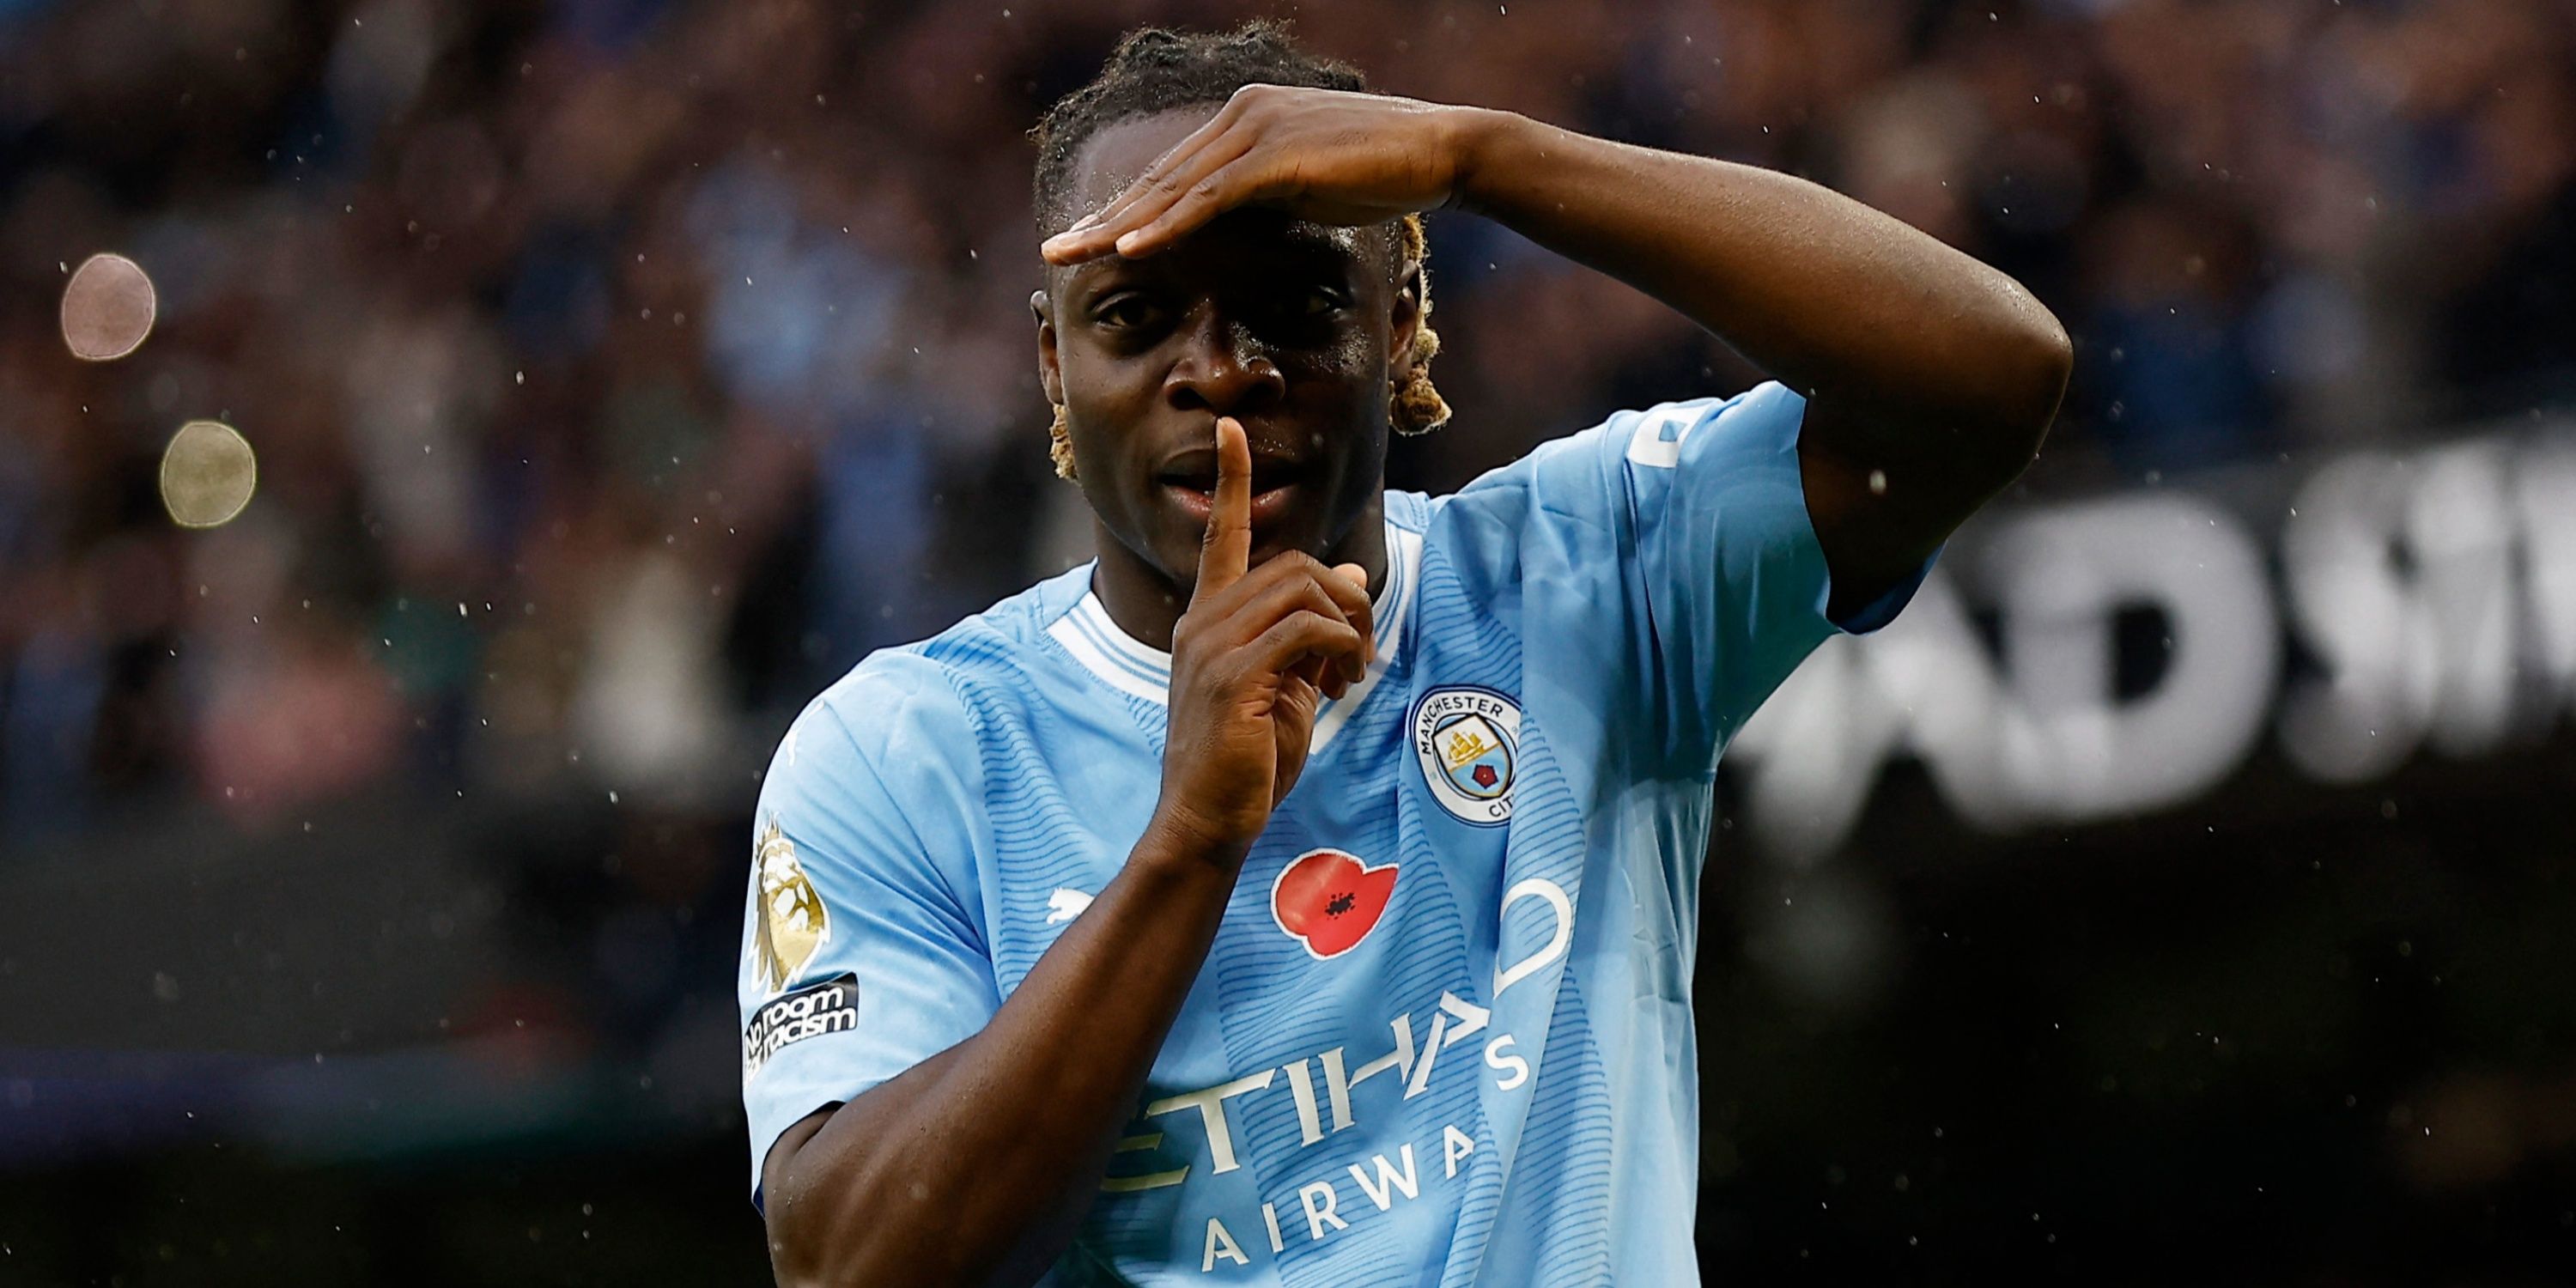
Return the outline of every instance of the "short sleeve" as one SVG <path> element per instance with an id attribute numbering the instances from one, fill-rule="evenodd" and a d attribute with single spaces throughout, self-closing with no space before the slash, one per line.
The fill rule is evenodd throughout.
<path id="1" fill-rule="evenodd" d="M 962 710 L 933 664 L 914 658 L 872 659 L 800 714 L 774 755 L 757 804 L 737 993 L 742 1024 L 743 1093 L 749 1124 L 754 1201 L 767 1153 L 786 1128 L 818 1109 L 850 1100 L 979 1031 L 999 1005 L 973 877 L 976 768 Z"/>
<path id="2" fill-rule="evenodd" d="M 1930 562 L 1890 593 L 1841 622 L 1829 618 L 1830 576 L 1807 509 L 1798 442 L 1806 401 L 1782 384 L 1766 383 L 1733 398 L 1694 400 L 1617 413 L 1602 424 L 1543 447 L 1460 495 L 1491 485 L 1526 489 L 1516 551 L 1529 611 L 1602 633 L 1637 680 L 1624 691 L 1647 724 L 1664 730 L 1672 754 L 1712 767 L 1716 750 L 1820 642 L 1838 630 L 1863 633 L 1891 621 L 1916 589 Z"/>

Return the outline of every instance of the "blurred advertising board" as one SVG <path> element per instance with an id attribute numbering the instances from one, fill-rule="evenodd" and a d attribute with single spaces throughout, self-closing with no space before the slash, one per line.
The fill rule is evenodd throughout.
<path id="1" fill-rule="evenodd" d="M 2576 703 L 2576 420 L 2562 416 L 2484 425 L 2420 448 L 2359 450 L 2167 481 L 2068 503 L 1999 509 L 1960 534 L 1904 616 L 1877 636 L 1829 640 L 1743 729 L 1723 759 L 1739 826 L 1763 854 L 1798 865 L 1828 856 L 1853 839 L 1894 762 L 1918 762 L 1946 813 L 1974 834 L 2009 835 L 2201 808 L 2258 759 L 2283 765 L 2287 792 L 2378 783 L 2424 757 L 2503 765 L 2548 743 Z"/>

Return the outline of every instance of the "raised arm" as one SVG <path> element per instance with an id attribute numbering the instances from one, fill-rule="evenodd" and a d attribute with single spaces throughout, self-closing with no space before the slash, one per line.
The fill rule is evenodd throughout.
<path id="1" fill-rule="evenodd" d="M 1149 169 L 1116 202 L 1045 246 L 1059 264 L 1105 253 L 1150 254 L 1232 206 L 1264 203 L 1324 222 L 1357 224 L 1450 205 L 1488 216 L 1573 259 L 1637 286 L 1708 328 L 1810 401 L 1799 445 L 1808 504 L 1833 575 L 1837 613 L 1865 605 L 1909 573 L 1967 516 L 2030 462 L 2054 413 L 2072 361 L 2068 338 L 2053 316 L 2013 280 L 1903 223 L 1808 181 L 1761 169 L 1590 138 L 1508 113 L 1363 94 L 1253 86 Z"/>
<path id="2" fill-rule="evenodd" d="M 1300 773 L 1318 705 L 1363 676 L 1373 647 L 1365 582 L 1355 565 L 1331 570 L 1305 555 L 1282 555 L 1248 571 L 1251 456 L 1240 424 L 1220 421 L 1218 493 L 1195 593 L 1174 637 L 1170 728 L 1158 808 L 1121 871 L 1055 941 L 979 1032 L 845 1103 L 809 1116 L 782 1134 L 765 1159 L 762 1185 L 774 1266 L 782 1284 L 1029 1284 L 1064 1250 L 1094 1198 L 1153 1061 L 1202 966 L 1249 848 Z"/>
<path id="3" fill-rule="evenodd" d="M 2013 280 L 1903 223 L 1814 183 L 1768 170 L 1602 141 L 1502 113 L 1477 112 L 1463 123 L 1457 203 L 1653 295 L 1722 337 L 1758 366 L 1810 399 L 1799 446 L 1810 511 L 1835 579 L 1837 612 L 1865 605 L 1913 570 L 1973 510 L 2009 483 L 2033 459 L 2056 408 L 2072 362 L 2068 338 L 2054 317 Z"/>

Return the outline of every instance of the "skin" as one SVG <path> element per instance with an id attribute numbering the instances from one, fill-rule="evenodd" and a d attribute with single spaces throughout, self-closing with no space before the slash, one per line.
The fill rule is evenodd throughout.
<path id="1" fill-rule="evenodd" d="M 1379 505 L 1390 394 L 1420 315 L 1381 225 L 1407 212 L 1460 206 L 1642 288 L 1710 329 L 1810 399 L 1799 447 L 1804 488 L 1841 614 L 1883 595 L 2033 458 L 2063 389 L 2071 352 L 2057 321 L 2011 280 L 1888 218 L 1817 186 L 1771 172 L 1589 139 L 1505 113 L 1376 96 L 1250 86 L 1219 109 L 1180 110 L 1104 129 L 1077 158 L 1076 193 L 1093 212 L 1044 243 L 1050 283 L 1032 301 L 1047 392 L 1068 405 L 1078 469 L 1101 534 L 1095 588 L 1121 628 L 1174 654 L 1167 748 L 1157 809 L 1124 866 L 975 1036 L 782 1135 L 763 1169 L 773 1261 L 783 1284 L 1029 1284 L 1068 1246 L 1214 936 L 1246 853 L 1300 772 L 1318 706 L 1361 677 L 1374 649 L 1367 590 L 1385 576 Z M 1298 292 L 1338 285 L 1322 309 Z"/>

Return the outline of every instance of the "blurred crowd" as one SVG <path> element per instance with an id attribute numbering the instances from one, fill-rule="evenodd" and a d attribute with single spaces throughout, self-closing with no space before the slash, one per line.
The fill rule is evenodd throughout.
<path id="1" fill-rule="evenodd" d="M 554 3 L 0 0 L 0 841 L 58 838 L 137 806 L 205 808 L 253 834 L 288 830 L 309 806 L 366 789 L 542 801 L 578 789 L 708 818 L 740 812 L 785 716 L 870 648 L 923 635 L 1064 563 L 1070 490 L 1049 477 L 1026 296 L 1037 280 L 1024 129 L 1136 23 L 1230 23 L 1252 10 L 1196 0 L 1089 5 L 561 0 Z M 1503 107 L 1614 137 L 1793 170 L 1829 183 L 2018 274 L 2066 319 L 2081 348 L 2079 377 L 2040 477 L 2084 486 L 2434 427 L 2566 389 L 2576 311 L 2576 5 L 2564 0 L 2178 0 L 1309 3 L 1290 9 L 1303 37 L 1402 94 Z M 1721 347 L 1641 297 L 1471 219 L 1441 216 L 1431 232 L 1449 431 L 1399 456 L 1406 482 L 1442 488 L 1617 407 L 1738 388 L 1753 376 Z M 153 490 L 162 444 L 194 417 L 232 424 L 258 452 L 257 498 L 211 531 L 175 528 Z M 66 349 L 59 305 L 68 270 L 97 250 L 130 255 L 157 287 L 157 326 L 131 357 L 84 363 Z"/>

